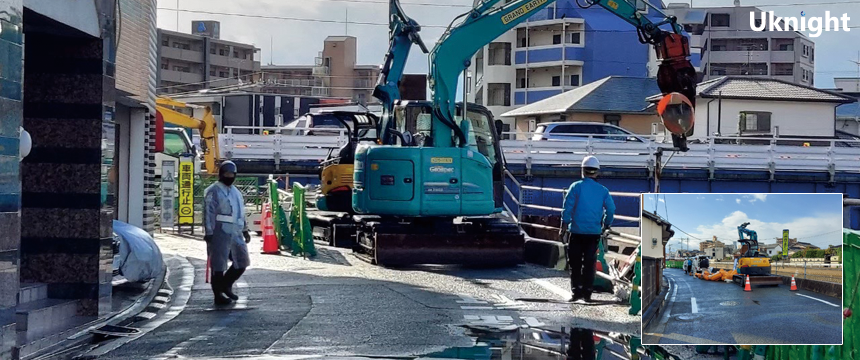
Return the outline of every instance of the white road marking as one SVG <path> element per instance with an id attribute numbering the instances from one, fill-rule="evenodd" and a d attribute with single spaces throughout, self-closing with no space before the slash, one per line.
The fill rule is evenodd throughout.
<path id="1" fill-rule="evenodd" d="M 666 324 L 671 316 L 671 309 L 676 299 L 678 288 L 678 284 L 677 280 L 673 281 L 669 280 L 670 285 L 669 285 L 672 292 L 671 302 L 665 307 L 665 311 L 661 319 L 660 324 Z"/>
<path id="2" fill-rule="evenodd" d="M 535 283 L 546 289 L 551 292 L 558 295 L 565 300 L 570 299 L 573 295 L 569 292 L 545 280 L 541 279 L 530 279 Z"/>
<path id="3" fill-rule="evenodd" d="M 465 304 L 487 304 L 487 302 L 475 299 L 475 298 L 469 296 L 459 295 L 458 296 L 462 299 L 455 302 Z"/>
<path id="4" fill-rule="evenodd" d="M 464 319 L 469 321 L 470 324 L 475 325 L 508 325 L 513 323 L 514 319 L 510 316 L 504 316 L 482 315 L 464 315 Z"/>
<path id="5" fill-rule="evenodd" d="M 697 313 L 698 311 L 697 303 L 696 302 L 696 298 L 694 297 L 691 298 L 692 309 L 692 313 Z"/>
<path id="6" fill-rule="evenodd" d="M 466 310 L 492 310 L 495 308 L 491 306 L 461 306 L 461 309 Z"/>
<path id="7" fill-rule="evenodd" d="M 840 307 L 840 305 L 834 304 L 824 300 L 819 299 L 809 296 L 801 294 L 796 294 L 796 295 L 808 298 L 814 300 L 836 307 Z"/>

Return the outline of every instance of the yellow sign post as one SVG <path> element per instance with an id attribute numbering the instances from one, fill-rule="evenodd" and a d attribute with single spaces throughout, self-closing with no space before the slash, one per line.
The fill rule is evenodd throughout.
<path id="1" fill-rule="evenodd" d="M 178 210 L 179 218 L 178 225 L 193 225 L 194 221 L 194 197 L 193 193 L 194 171 L 194 161 L 190 158 L 180 158 L 179 185 L 179 206 Z"/>
<path id="2" fill-rule="evenodd" d="M 788 228 L 783 230 L 782 254 L 785 258 L 786 257 L 788 256 L 789 240 L 789 232 Z"/>

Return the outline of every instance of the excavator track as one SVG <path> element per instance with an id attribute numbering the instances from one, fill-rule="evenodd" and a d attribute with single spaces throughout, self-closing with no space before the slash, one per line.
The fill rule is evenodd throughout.
<path id="1" fill-rule="evenodd" d="M 372 221 L 362 222 L 357 233 L 358 239 L 356 249 L 357 257 L 376 265 L 389 266 L 399 266 L 423 264 L 453 264 L 476 267 L 509 267 L 523 263 L 523 252 L 524 238 L 517 225 L 494 218 L 471 218 L 461 222 L 454 222 L 449 219 L 382 219 L 378 218 Z"/>

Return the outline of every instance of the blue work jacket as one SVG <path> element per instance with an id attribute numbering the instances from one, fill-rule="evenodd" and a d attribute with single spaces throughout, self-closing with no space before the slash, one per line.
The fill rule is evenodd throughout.
<path id="1" fill-rule="evenodd" d="M 564 200 L 562 215 L 563 224 L 568 224 L 568 232 L 575 234 L 583 234 L 596 235 L 602 233 L 603 225 L 611 226 L 616 208 L 613 200 L 607 188 L 590 178 L 586 178 L 572 184 L 568 190 Z"/>

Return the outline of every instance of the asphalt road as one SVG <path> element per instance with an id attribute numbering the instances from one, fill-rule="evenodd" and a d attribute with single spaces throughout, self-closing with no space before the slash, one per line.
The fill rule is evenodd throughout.
<path id="1" fill-rule="evenodd" d="M 159 235 L 156 239 L 171 268 L 170 284 L 175 292 L 155 318 L 132 325 L 142 329 L 145 334 L 94 350 L 99 359 L 138 359 L 303 358 L 311 356 L 350 357 L 455 357 L 475 350 L 477 345 L 499 341 L 503 332 L 518 327 L 558 331 L 575 327 L 624 334 L 640 334 L 640 317 L 627 315 L 628 306 L 616 305 L 599 306 L 523 300 L 530 299 L 561 301 L 569 298 L 567 273 L 525 264 L 511 269 L 475 269 L 447 266 L 425 266 L 391 269 L 371 265 L 353 256 L 349 250 L 318 247 L 319 255 L 312 260 L 283 255 L 261 255 L 261 240 L 255 237 L 251 244 L 252 266 L 236 286 L 241 300 L 232 308 L 216 309 L 212 304 L 211 290 L 205 282 L 205 243 L 200 239 Z M 525 334 L 530 337 L 541 338 L 543 346 L 560 346 L 559 340 L 549 335 Z M 594 294 L 597 300 L 614 300 L 610 294 Z"/>
<path id="2" fill-rule="evenodd" d="M 644 332 L 643 343 L 652 344 L 840 344 L 842 339 L 842 326 L 841 299 L 834 298 L 802 290 L 793 292 L 786 286 L 769 287 L 765 286 L 753 286 L 751 292 L 746 292 L 740 287 L 732 283 L 706 281 L 685 275 L 681 269 L 665 269 L 664 274 L 669 282 L 668 306 L 659 319 L 655 319 Z"/>

